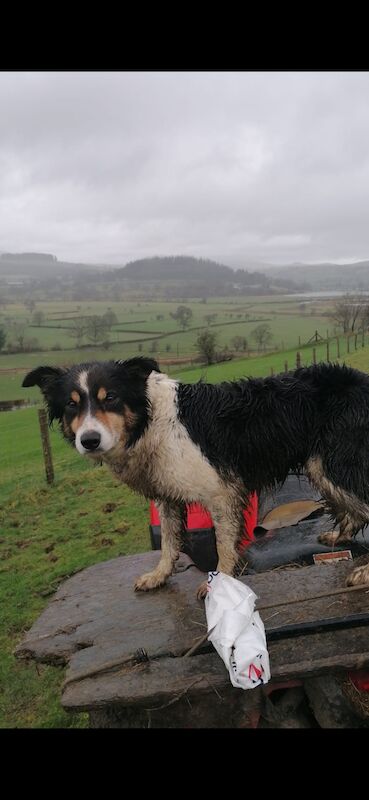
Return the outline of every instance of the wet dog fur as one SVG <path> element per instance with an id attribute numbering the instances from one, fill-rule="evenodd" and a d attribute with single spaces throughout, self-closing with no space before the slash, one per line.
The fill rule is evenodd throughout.
<path id="1" fill-rule="evenodd" d="M 305 472 L 313 486 L 319 491 L 339 530 L 321 536 L 324 543 L 332 545 L 348 541 L 369 522 L 369 376 L 346 366 L 320 364 L 272 377 L 242 380 L 214 385 L 203 383 L 183 384 L 163 374 L 155 360 L 139 357 L 127 360 L 79 364 L 69 369 L 42 366 L 27 374 L 22 386 L 39 385 L 47 404 L 50 422 L 57 420 L 64 436 L 80 454 L 104 461 L 116 476 L 134 490 L 156 501 L 161 518 L 162 548 L 160 561 L 154 570 L 138 578 L 135 585 L 136 590 L 150 590 L 163 584 L 172 573 L 178 556 L 186 503 L 198 502 L 209 510 L 214 521 L 219 570 L 232 575 L 238 560 L 237 546 L 244 524 L 243 510 L 251 492 L 272 489 L 283 482 L 291 470 Z M 369 583 L 369 564 L 355 569 L 348 578 L 348 584 Z M 200 596 L 206 591 L 202 584 Z"/>

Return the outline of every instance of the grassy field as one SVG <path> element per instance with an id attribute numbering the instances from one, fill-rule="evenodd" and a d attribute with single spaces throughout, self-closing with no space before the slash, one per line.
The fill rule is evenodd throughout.
<path id="1" fill-rule="evenodd" d="M 1 611 L 0 648 L 0 727 L 65 727 L 87 725 L 86 716 L 72 716 L 64 714 L 59 701 L 63 672 L 61 668 L 38 667 L 17 662 L 12 655 L 15 645 L 40 613 L 60 582 L 82 568 L 118 555 L 126 555 L 150 549 L 148 526 L 148 503 L 115 482 L 105 467 L 93 467 L 82 460 L 62 439 L 58 432 L 52 432 L 51 437 L 56 480 L 52 488 L 45 485 L 36 408 L 0 414 L 0 440 L 2 444 L 0 459 L 1 502 L 0 507 L 0 596 Z"/>
<path id="2" fill-rule="evenodd" d="M 150 550 L 148 527 L 148 503 L 117 483 L 104 467 L 95 467 L 81 459 L 56 430 L 51 432 L 51 438 L 56 479 L 53 488 L 45 483 L 36 407 L 14 412 L 0 413 L 0 598 L 2 623 L 0 630 L 0 727 L 83 727 L 87 725 L 87 715 L 67 715 L 60 706 L 61 685 L 64 677 L 64 669 L 17 662 L 12 655 L 14 648 L 48 602 L 50 596 L 62 580 L 87 566 L 116 556 Z M 299 320 L 295 299 L 263 299 L 253 302 L 255 315 L 275 316 L 275 335 L 284 336 L 286 345 L 283 351 L 246 359 L 242 358 L 206 368 L 172 367 L 171 373 L 182 380 L 192 382 L 202 377 L 211 382 L 249 376 L 260 376 L 283 370 L 285 359 L 291 369 L 295 362 L 298 332 L 303 330 L 308 339 L 317 327 L 323 336 L 327 318 L 322 318 L 320 328 L 316 318 Z M 20 386 L 24 371 L 43 362 L 62 363 L 68 352 L 70 362 L 81 360 L 76 352 L 58 351 L 52 353 L 9 356 L 0 356 L 0 369 L 23 369 L 19 372 L 2 374 L 0 389 L 11 397 L 23 396 Z M 368 345 L 346 355 L 346 341 L 341 337 L 342 360 L 369 373 L 369 349 Z M 168 315 L 168 304 L 142 304 L 131 314 L 126 308 L 125 317 L 143 319 L 143 312 L 155 317 L 153 306 L 165 308 Z M 224 300 L 211 305 L 221 308 L 220 314 L 241 313 Z M 312 362 L 312 346 L 301 347 L 302 364 Z M 83 352 L 83 360 L 107 357 L 92 350 Z M 317 361 L 326 358 L 326 344 L 317 346 Z M 199 320 L 202 313 L 212 313 L 209 304 L 199 309 Z M 155 326 L 158 320 L 148 319 L 145 324 Z M 331 344 L 331 357 L 334 361 L 337 353 Z M 244 329 L 246 322 L 237 320 L 235 324 Z M 32 397 L 39 399 L 39 389 L 34 389 Z M 59 303 L 50 311 L 60 311 Z M 177 335 L 189 338 L 190 333 Z"/>
<path id="3" fill-rule="evenodd" d="M 180 357 L 195 358 L 197 354 L 196 339 L 200 329 L 207 326 L 206 316 L 216 314 L 215 318 L 211 323 L 211 331 L 217 334 L 219 348 L 233 349 L 232 340 L 237 335 L 247 339 L 249 347 L 255 351 L 256 343 L 252 341 L 251 333 L 260 322 L 269 322 L 273 337 L 270 347 L 274 350 L 288 351 L 308 341 L 317 329 L 323 337 L 327 330 L 333 335 L 333 324 L 329 318 L 321 315 L 319 302 L 314 303 L 313 309 L 307 303 L 302 311 L 299 299 L 272 297 L 252 298 L 242 297 L 236 299 L 221 298 L 203 303 L 199 301 L 186 302 L 193 314 L 188 330 L 182 331 L 171 315 L 181 302 L 177 302 L 89 303 L 37 303 L 36 309 L 44 314 L 43 326 L 33 327 L 32 314 L 22 305 L 10 305 L 0 313 L 0 324 L 7 332 L 8 342 L 14 341 L 16 329 L 20 327 L 27 338 L 37 337 L 41 351 L 29 353 L 0 354 L 0 400 L 28 399 L 33 400 L 39 396 L 37 387 L 24 390 L 21 385 L 25 372 L 40 364 L 70 365 L 78 362 L 114 358 L 127 358 L 140 352 L 145 355 L 153 353 L 160 360 Z M 76 341 L 70 334 L 73 318 L 104 314 L 110 308 L 116 315 L 119 324 L 114 325 L 109 335 L 110 342 L 109 351 L 99 346 L 93 347 L 84 337 L 82 347 L 76 348 Z M 321 311 L 326 311 L 325 301 L 321 301 Z"/>

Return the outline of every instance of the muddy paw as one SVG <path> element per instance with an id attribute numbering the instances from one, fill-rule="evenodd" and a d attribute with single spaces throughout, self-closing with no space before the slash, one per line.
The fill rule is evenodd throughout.
<path id="1" fill-rule="evenodd" d="M 369 564 L 361 567 L 358 567 L 352 571 L 349 575 L 346 580 L 346 585 L 350 586 L 362 584 L 369 584 Z"/>
<path id="2" fill-rule="evenodd" d="M 134 587 L 135 591 L 148 591 L 156 588 L 163 585 L 167 579 L 161 575 L 155 572 L 149 572 L 139 577 L 135 582 Z"/>
<path id="3" fill-rule="evenodd" d="M 318 537 L 318 541 L 322 544 L 330 547 L 334 547 L 338 540 L 340 535 L 338 531 L 328 531 L 321 533 Z"/>
<path id="4" fill-rule="evenodd" d="M 202 600 L 206 597 L 208 588 L 207 579 L 200 584 L 196 593 L 197 599 Z"/>

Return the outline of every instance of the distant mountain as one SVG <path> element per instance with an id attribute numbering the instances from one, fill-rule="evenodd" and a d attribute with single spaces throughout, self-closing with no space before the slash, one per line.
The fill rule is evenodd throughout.
<path id="1" fill-rule="evenodd" d="M 205 259 L 188 256 L 156 256 L 131 262 L 124 267 L 115 271 L 115 276 L 132 281 L 156 282 L 169 281 L 181 282 L 186 285 L 187 293 L 197 294 L 200 290 L 205 294 L 233 293 L 238 290 L 244 288 L 249 290 L 267 292 L 284 288 L 292 290 L 297 290 L 305 286 L 305 282 L 296 282 L 274 275 L 267 276 L 262 271 L 249 271 L 245 269 L 234 269 L 209 259 Z"/>
<path id="2" fill-rule="evenodd" d="M 53 254 L 35 253 L 3 253 L 0 257 L 0 282 L 8 286 L 19 287 L 18 294 L 24 288 L 32 286 L 35 291 L 46 292 L 49 297 L 65 292 L 68 284 L 68 292 L 73 299 L 81 299 L 87 290 L 92 298 L 113 296 L 122 289 L 129 291 L 144 293 L 148 291 L 154 296 L 170 299 L 178 296 L 183 298 L 234 295 L 241 292 L 249 294 L 268 294 L 298 291 L 309 288 L 302 273 L 298 281 L 272 273 L 268 275 L 259 270 L 235 269 L 213 260 L 182 255 L 174 256 L 156 256 L 129 262 L 123 268 L 110 265 L 76 263 L 59 261 Z M 88 288 L 85 282 L 88 275 Z"/>
<path id="3" fill-rule="evenodd" d="M 28 264 L 38 264 L 39 262 L 46 263 L 52 263 L 57 261 L 57 257 L 51 254 L 43 253 L 32 253 L 27 252 L 25 253 L 4 253 L 0 255 L 0 261 L 4 262 L 18 262 Z"/>
<path id="4" fill-rule="evenodd" d="M 350 292 L 358 290 L 369 290 L 369 260 L 364 260 L 359 262 L 340 264 L 329 262 L 324 262 L 317 264 L 309 264 L 297 263 L 284 266 L 267 267 L 264 271 L 269 278 L 275 277 L 277 278 L 295 281 L 299 283 L 302 277 L 307 281 L 314 290 L 337 290 Z"/>
<path id="5" fill-rule="evenodd" d="M 99 267 L 78 262 L 78 263 L 58 261 L 57 257 L 51 254 L 43 253 L 2 253 L 0 256 L 0 276 L 21 276 L 28 280 L 35 279 L 42 279 L 69 274 L 76 274 L 78 270 L 88 270 L 97 271 Z"/>
<path id="6" fill-rule="evenodd" d="M 211 278 L 226 279 L 231 275 L 233 276 L 234 272 L 231 268 L 208 259 L 204 259 L 180 255 L 176 256 L 163 257 L 157 256 L 134 261 L 128 263 L 120 270 L 116 270 L 116 274 L 120 272 L 125 278 L 130 278 L 134 280 L 154 280 L 179 279 L 183 280 Z"/>

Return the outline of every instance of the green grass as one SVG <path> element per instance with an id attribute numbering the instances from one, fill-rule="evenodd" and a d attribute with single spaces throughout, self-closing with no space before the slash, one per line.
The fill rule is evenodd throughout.
<path id="1" fill-rule="evenodd" d="M 242 297 L 236 298 L 219 298 L 210 300 L 205 304 L 198 301 L 186 301 L 193 313 L 188 332 L 179 330 L 178 324 L 170 315 L 182 301 L 123 302 L 55 303 L 37 303 L 37 310 L 43 311 L 46 325 L 71 326 L 71 321 L 65 318 L 76 312 L 77 306 L 79 315 L 103 314 L 110 307 L 115 313 L 119 322 L 110 333 L 111 346 L 108 351 L 98 347 L 75 348 L 75 341 L 64 328 L 42 326 L 37 328 L 27 326 L 33 316 L 21 305 L 9 305 L 0 315 L 0 323 L 9 333 L 7 338 L 12 339 L 10 319 L 26 325 L 25 336 L 38 338 L 42 351 L 34 353 L 0 354 L 0 400 L 28 398 L 32 400 L 38 399 L 38 388 L 23 389 L 21 385 L 24 376 L 27 371 L 41 364 L 69 365 L 83 361 L 104 360 L 111 358 L 128 358 L 140 352 L 145 355 L 151 354 L 152 343 L 157 336 L 155 357 L 159 359 L 197 355 L 196 342 L 199 327 L 208 325 L 205 318 L 208 314 L 216 313 L 217 317 L 210 329 L 218 335 L 218 346 L 232 348 L 232 339 L 236 336 L 246 337 L 252 347 L 251 332 L 261 320 L 268 320 L 273 336 L 273 349 L 288 350 L 298 347 L 299 336 L 302 344 L 308 340 L 317 328 L 325 337 L 327 328 L 333 333 L 333 328 L 329 318 L 319 315 L 319 308 L 326 308 L 317 301 L 316 306 L 317 316 L 310 316 L 300 311 L 298 298 L 284 297 Z M 51 349 L 57 344 L 62 348 L 57 350 Z M 245 314 L 249 315 L 251 319 L 245 319 Z"/>
<path id="2" fill-rule="evenodd" d="M 210 383 L 214 383 L 226 380 L 235 380 L 245 377 L 263 377 L 271 374 L 271 368 L 276 374 L 284 371 L 286 361 L 289 369 L 295 369 L 297 348 L 246 358 L 235 359 L 231 361 L 199 368 L 187 367 L 173 367 L 170 371 L 172 376 L 189 383 L 202 379 Z M 361 348 L 361 343 L 354 355 L 353 351 L 348 355 L 346 351 L 347 343 L 345 337 L 339 337 L 341 358 L 337 358 L 337 345 L 334 339 L 330 344 L 330 360 L 350 363 L 353 359 L 353 365 L 361 363 L 369 365 L 369 337 L 366 336 L 365 348 Z M 313 345 L 307 345 L 299 349 L 302 366 L 308 366 L 313 363 Z M 317 362 L 326 360 L 327 354 L 326 343 L 315 345 Z M 356 368 L 366 371 L 365 366 Z M 353 340 L 350 345 L 352 351 L 354 347 Z"/>
<path id="3" fill-rule="evenodd" d="M 126 555 L 150 549 L 148 526 L 148 503 L 114 480 L 105 467 L 94 467 L 84 461 L 65 443 L 57 432 L 51 434 L 56 482 L 51 488 L 45 484 L 36 410 L 0 413 L 0 440 L 2 444 L 0 460 L 1 503 L 0 508 L 0 597 L 1 617 L 0 642 L 0 727 L 78 727 L 87 725 L 87 715 L 66 715 L 60 704 L 61 686 L 64 676 L 64 669 L 19 662 L 13 657 L 13 650 L 48 602 L 48 596 L 54 592 L 61 581 L 83 568 L 119 555 Z"/>

